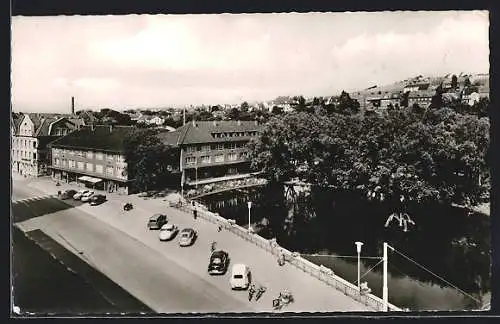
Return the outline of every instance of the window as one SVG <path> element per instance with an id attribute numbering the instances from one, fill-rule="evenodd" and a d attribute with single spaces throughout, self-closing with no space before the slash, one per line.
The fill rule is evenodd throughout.
<path id="1" fill-rule="evenodd" d="M 95 171 L 98 173 L 101 173 L 102 175 L 103 171 L 103 165 L 96 165 L 95 167 Z"/>
<path id="2" fill-rule="evenodd" d="M 56 158 L 54 160 L 54 165 L 58 166 L 59 164 L 60 166 L 60 159 Z"/>
<path id="3" fill-rule="evenodd" d="M 192 145 L 191 146 L 187 146 L 186 148 L 186 152 L 191 153 L 191 152 L 195 152 L 196 148 L 196 146 Z"/>
<path id="4" fill-rule="evenodd" d="M 114 167 L 112 166 L 107 166 L 106 169 L 106 174 L 111 175 L 115 174 L 114 173 Z"/>
<path id="5" fill-rule="evenodd" d="M 186 164 L 189 165 L 195 164 L 196 160 L 196 158 L 194 157 L 187 157 L 186 160 Z"/>
<path id="6" fill-rule="evenodd" d="M 236 158 L 238 158 L 236 153 L 231 153 L 229 154 L 228 155 L 228 160 L 230 161 L 234 161 L 238 159 Z"/>
<path id="7" fill-rule="evenodd" d="M 96 159 L 99 160 L 103 160 L 104 156 L 103 158 L 103 153 L 101 152 L 96 152 L 95 155 Z"/>
<path id="8" fill-rule="evenodd" d="M 117 165 L 116 169 L 116 173 L 115 173 L 117 177 L 122 178 L 126 178 L 127 174 L 126 176 L 126 167 L 118 167 Z"/>
<path id="9" fill-rule="evenodd" d="M 107 159 L 106 157 L 107 161 L 111 161 L 111 163 L 114 159 L 114 155 L 112 154 L 107 154 Z"/>
<path id="10" fill-rule="evenodd" d="M 76 168 L 76 162 L 73 160 L 69 160 L 69 167 L 72 168 Z"/>
<path id="11" fill-rule="evenodd" d="M 224 155 L 222 154 L 218 155 L 216 155 L 215 158 L 215 162 L 224 162 Z"/>
<path id="12" fill-rule="evenodd" d="M 202 147 L 202 151 L 206 152 L 210 151 L 210 145 L 203 145 Z"/>
<path id="13" fill-rule="evenodd" d="M 83 170 L 84 170 L 84 166 L 85 166 L 84 162 L 79 162 L 81 161 L 77 162 L 77 165 L 78 169 Z"/>
<path id="14" fill-rule="evenodd" d="M 222 144 L 217 144 L 217 150 L 224 150 L 224 144 L 220 143 Z"/>
<path id="15" fill-rule="evenodd" d="M 33 144 L 33 148 L 36 148 L 36 141 L 33 141 L 32 144 Z"/>
<path id="16" fill-rule="evenodd" d="M 94 171 L 93 168 L 93 164 L 91 163 L 86 163 L 86 170 L 89 171 L 93 172 Z"/>
<path id="17" fill-rule="evenodd" d="M 201 163 L 204 164 L 209 164 L 210 162 L 210 156 L 201 156 Z"/>
<path id="18" fill-rule="evenodd" d="M 95 154 L 91 151 L 88 151 L 87 154 L 87 158 L 92 159 L 93 159 L 94 155 Z"/>
<path id="19" fill-rule="evenodd" d="M 241 152 L 240 155 L 240 159 L 246 159 L 248 156 L 248 152 Z"/>
<path id="20" fill-rule="evenodd" d="M 86 151 L 82 151 L 82 157 L 87 158 L 87 152 Z"/>
<path id="21" fill-rule="evenodd" d="M 34 152 L 33 155 L 33 159 L 36 160 L 37 158 L 37 153 Z"/>
<path id="22" fill-rule="evenodd" d="M 120 163 L 124 163 L 125 161 L 125 156 L 123 155 L 117 155 L 116 157 L 116 161 Z"/>
<path id="23" fill-rule="evenodd" d="M 226 144 L 228 149 L 235 149 L 237 147 L 236 143 L 232 142 L 234 143 L 228 143 Z"/>

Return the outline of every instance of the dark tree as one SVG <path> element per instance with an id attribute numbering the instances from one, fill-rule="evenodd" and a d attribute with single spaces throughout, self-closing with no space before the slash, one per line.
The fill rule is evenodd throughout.
<path id="1" fill-rule="evenodd" d="M 125 153 L 128 169 L 127 171 L 138 190 L 145 191 L 160 188 L 165 185 L 164 180 L 170 178 L 172 171 L 176 169 L 178 164 L 179 152 L 177 148 L 172 147 L 165 145 L 157 136 L 159 132 L 155 129 L 138 129 L 125 139 Z"/>
<path id="2" fill-rule="evenodd" d="M 451 86 L 454 90 L 455 89 L 458 87 L 458 80 L 456 75 L 453 75 L 451 81 Z"/>

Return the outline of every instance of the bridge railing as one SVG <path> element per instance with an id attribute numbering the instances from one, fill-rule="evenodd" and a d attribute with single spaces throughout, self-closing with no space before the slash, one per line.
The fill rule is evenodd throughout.
<path id="1" fill-rule="evenodd" d="M 361 294 L 357 286 L 336 275 L 331 269 L 322 265 L 318 265 L 303 258 L 297 253 L 292 252 L 278 245 L 275 239 L 268 240 L 254 233 L 249 233 L 248 230 L 238 225 L 232 220 L 227 219 L 209 211 L 205 208 L 197 207 L 197 216 L 219 226 L 230 232 L 247 241 L 252 243 L 277 257 L 282 254 L 287 262 L 306 273 L 316 278 L 330 286 L 342 292 L 347 296 L 373 309 L 380 311 L 384 311 L 384 303 L 382 299 L 372 294 Z M 184 204 L 181 206 L 173 206 L 181 210 L 190 213 L 194 212 L 192 206 L 188 204 Z M 389 311 L 402 311 L 402 309 L 389 303 L 388 308 Z"/>

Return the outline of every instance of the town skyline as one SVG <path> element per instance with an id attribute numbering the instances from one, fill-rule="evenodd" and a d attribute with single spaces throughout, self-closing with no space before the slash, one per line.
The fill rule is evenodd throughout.
<path id="1" fill-rule="evenodd" d="M 389 84 L 418 75 L 445 75 L 451 73 L 489 73 L 488 11 L 444 12 L 315 13 L 301 14 L 199 15 L 76 17 L 13 17 L 12 32 L 12 107 L 14 111 L 61 112 L 68 111 L 72 95 L 76 98 L 77 109 L 96 109 L 107 107 L 120 110 L 137 108 L 213 104 L 236 104 L 246 101 L 268 101 L 279 96 L 303 95 L 308 97 L 336 95 L 343 90 L 365 89 L 371 86 Z M 51 33 L 50 39 L 44 40 L 43 33 Z"/>

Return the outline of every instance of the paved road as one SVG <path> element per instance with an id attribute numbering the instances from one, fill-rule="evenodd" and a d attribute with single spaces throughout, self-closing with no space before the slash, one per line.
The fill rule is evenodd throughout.
<path id="1" fill-rule="evenodd" d="M 215 285 L 241 302 L 257 311 L 272 311 L 272 301 L 284 288 L 293 291 L 295 302 L 287 307 L 282 311 L 298 312 L 373 311 L 369 308 L 327 285 L 315 278 L 288 264 L 283 267 L 278 266 L 275 257 L 265 251 L 227 231 L 217 232 L 216 226 L 200 218 L 194 220 L 191 214 L 187 214 L 176 209 L 168 207 L 167 203 L 161 199 L 154 199 L 144 200 L 135 195 L 127 196 L 121 196 L 114 194 L 107 194 L 109 200 L 100 206 L 94 207 L 87 204 L 75 207 L 93 218 L 108 225 L 117 230 L 122 232 L 161 254 L 165 258 L 188 270 L 199 277 Z M 247 263 L 252 270 L 253 277 L 259 285 L 261 283 L 268 288 L 263 297 L 257 302 L 248 303 L 246 292 L 231 292 L 229 286 L 229 274 L 218 277 L 212 277 L 207 274 L 206 269 L 208 263 L 210 242 L 217 240 L 217 246 L 229 252 L 232 263 Z M 167 213 L 170 221 L 181 227 L 192 227 L 199 231 L 199 238 L 193 246 L 188 248 L 180 248 L 175 240 L 171 242 L 159 242 L 157 231 L 146 231 L 146 225 L 148 217 L 157 212 Z M 51 194 L 56 188 L 50 179 L 39 179 L 30 183 L 31 187 Z M 51 225 L 52 220 L 48 218 L 40 223 L 37 218 L 23 223 L 24 228 L 37 228 Z M 134 209 L 129 212 L 123 212 L 122 207 L 125 200 L 134 203 Z M 135 290 L 141 292 L 139 288 L 134 286 L 135 282 L 123 282 L 128 291 Z M 60 189 L 77 188 L 71 184 L 64 184 Z M 72 233 L 68 230 L 68 235 L 72 238 Z"/>
<path id="2" fill-rule="evenodd" d="M 230 292 L 203 278 L 182 267 L 172 260 L 165 257 L 160 253 L 135 239 L 80 210 L 81 203 L 70 200 L 63 202 L 55 198 L 46 198 L 37 200 L 14 203 L 12 208 L 14 220 L 21 229 L 25 231 L 40 229 L 59 243 L 78 255 L 155 311 L 168 313 L 177 312 L 239 312 L 252 311 L 248 304 L 233 297 Z M 23 190 L 14 185 L 14 191 L 20 198 L 23 194 Z"/>

